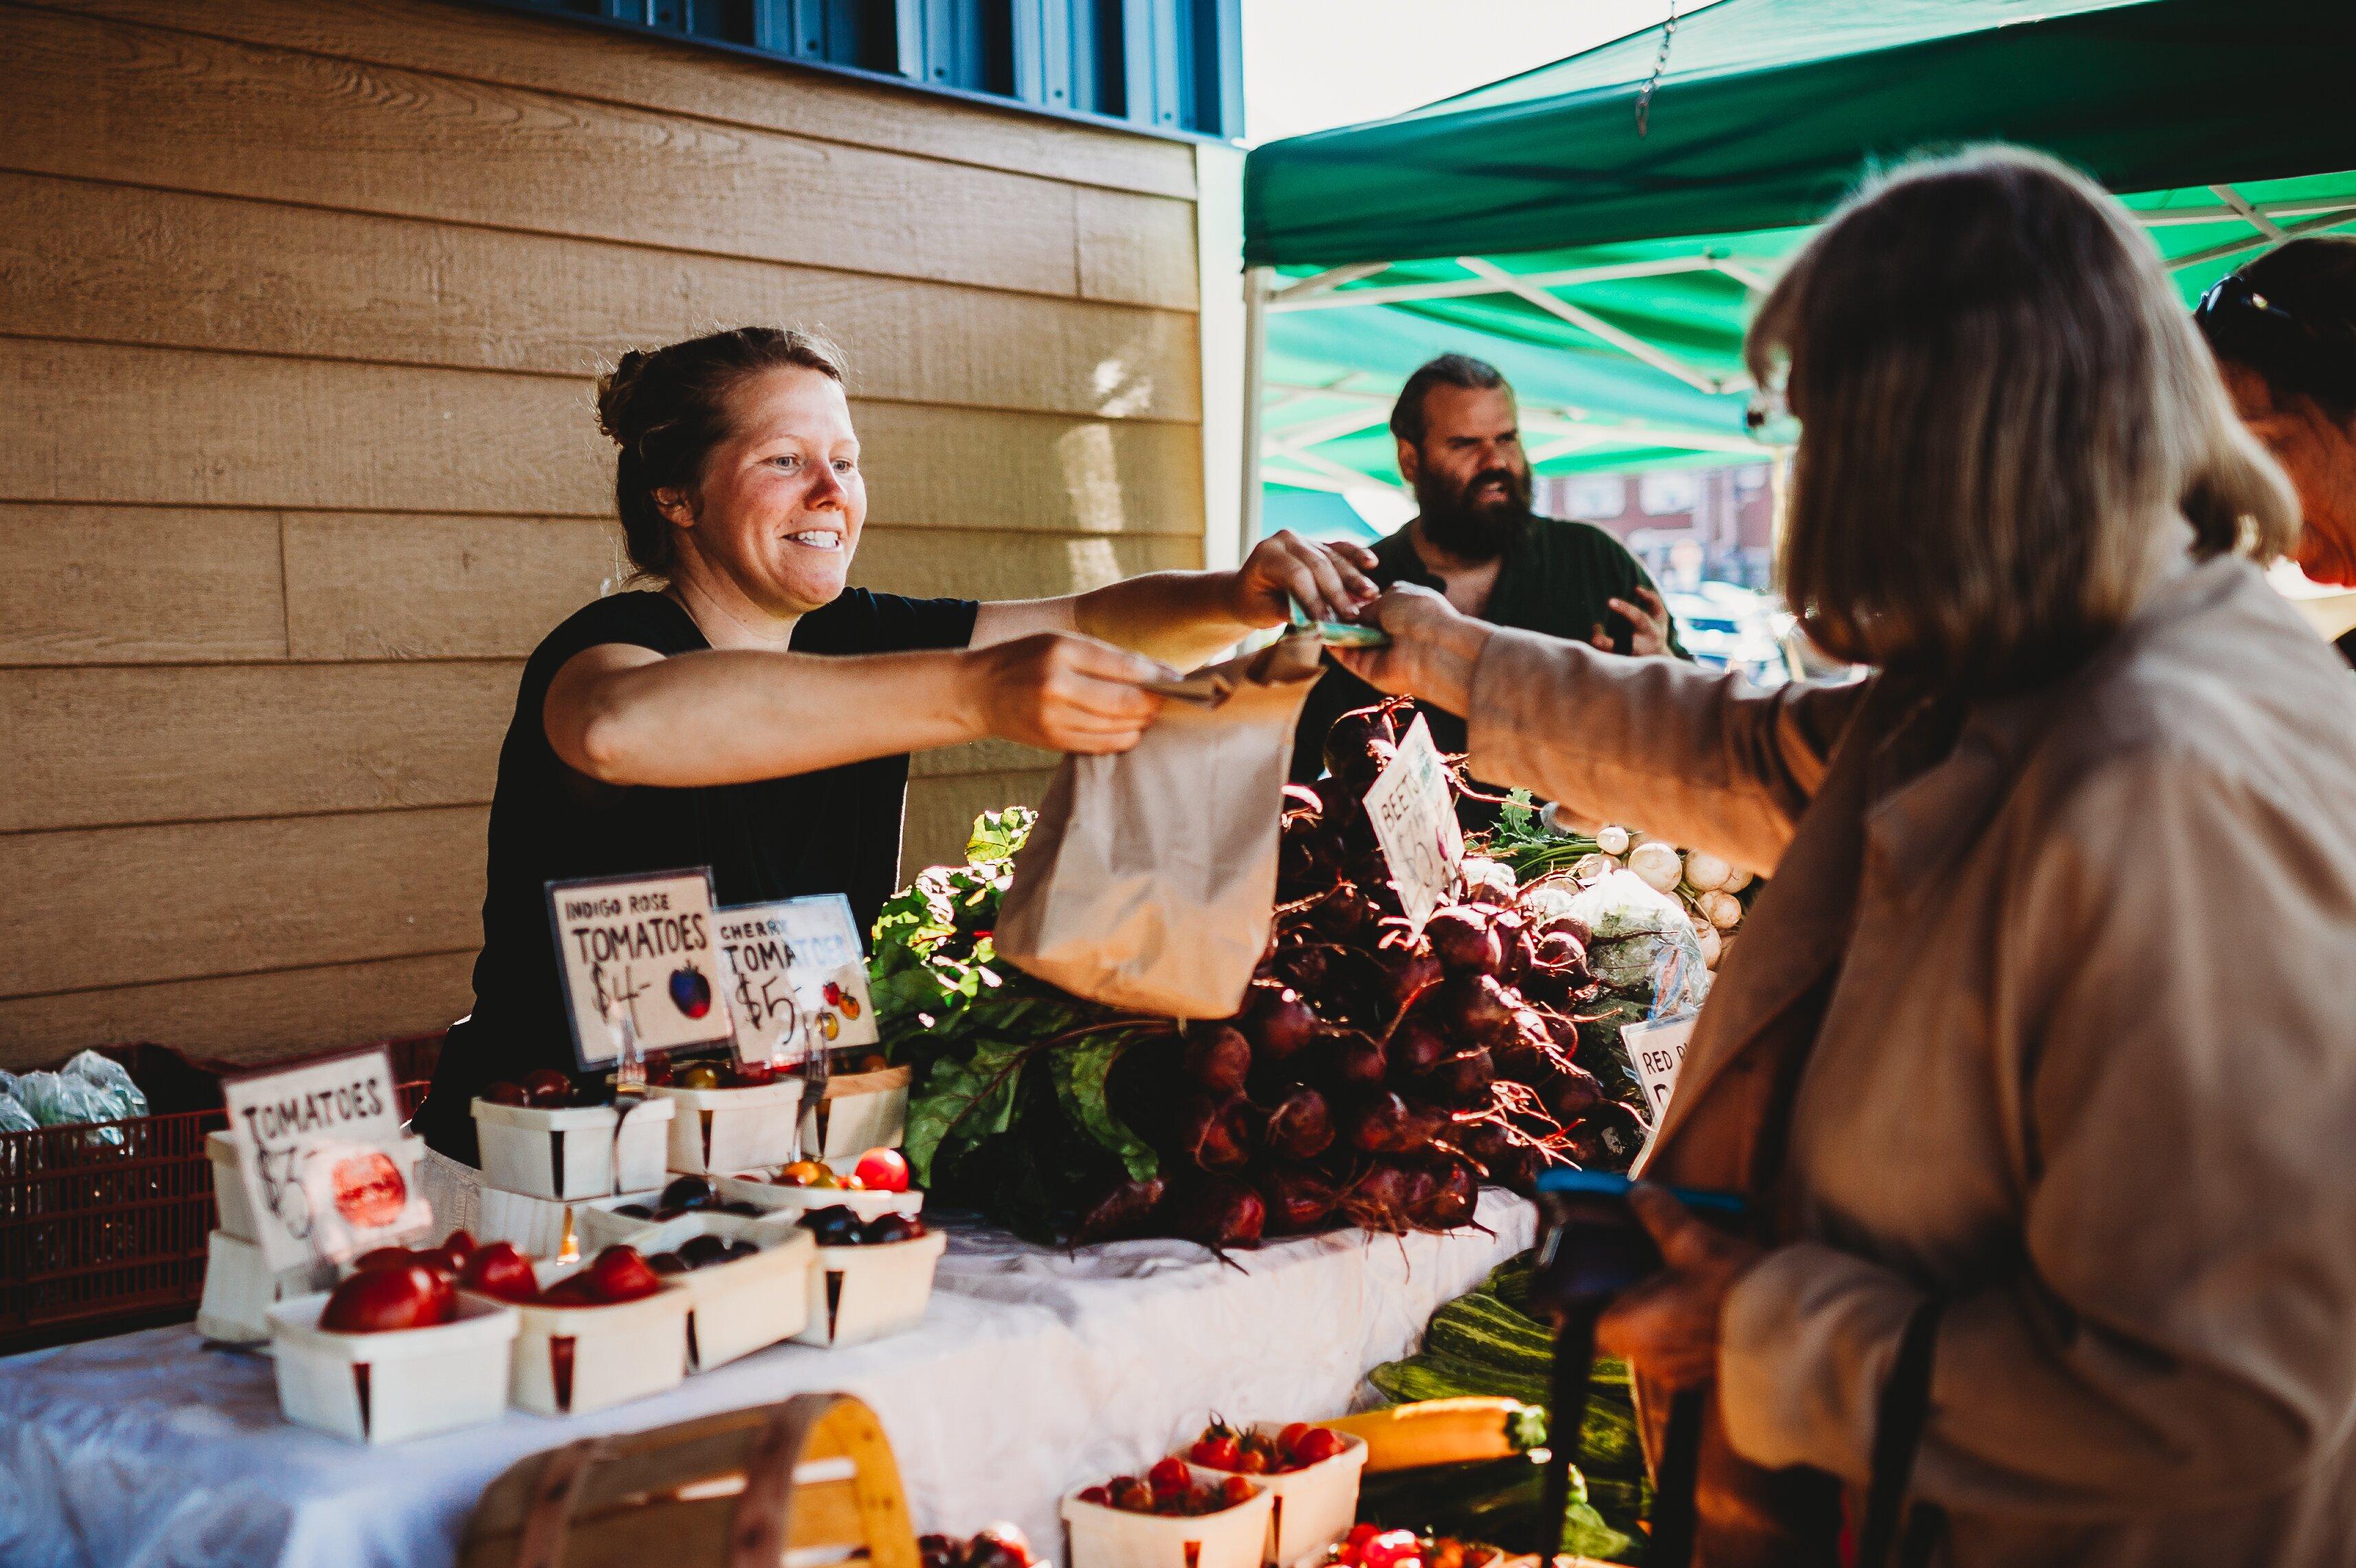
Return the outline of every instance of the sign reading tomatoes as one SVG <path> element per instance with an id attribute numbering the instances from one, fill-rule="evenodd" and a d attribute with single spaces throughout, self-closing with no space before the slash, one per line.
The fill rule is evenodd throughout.
<path id="1" fill-rule="evenodd" d="M 268 1268 L 294 1268 L 316 1257 L 341 1262 L 400 1235 L 425 1229 L 432 1216 L 412 1178 L 420 1144 L 402 1134 L 394 1077 L 388 1054 L 380 1047 L 224 1079 L 222 1088 L 230 1134 L 239 1152 L 239 1169 Z"/>
<path id="2" fill-rule="evenodd" d="M 805 1059 L 811 1051 L 878 1042 L 862 946 L 848 898 L 839 893 L 719 909 L 720 939 L 733 980 L 732 1002 L 738 1022 L 738 1055 L 746 1062 L 794 1063 Z"/>
<path id="3" fill-rule="evenodd" d="M 578 1064 L 586 1070 L 617 1062 L 626 1026 L 644 1051 L 659 1052 L 725 1042 L 734 1036 L 734 1021 L 727 1001 L 725 958 L 715 940 L 713 895 L 708 867 L 547 884 L 552 926 L 562 969 Z"/>

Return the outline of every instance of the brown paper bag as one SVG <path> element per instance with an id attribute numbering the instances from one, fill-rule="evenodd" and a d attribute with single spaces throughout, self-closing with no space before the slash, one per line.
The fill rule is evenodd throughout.
<path id="1" fill-rule="evenodd" d="M 1160 688 L 1171 700 L 1137 746 L 1123 755 L 1066 757 L 1051 783 L 1001 905 L 993 940 L 998 954 L 1039 979 L 1108 1005 L 1179 1018 L 1226 1018 L 1237 1011 L 1269 939 L 1277 874 L 1282 801 L 1298 714 L 1321 668 L 1314 637 L 1295 636 Z"/>

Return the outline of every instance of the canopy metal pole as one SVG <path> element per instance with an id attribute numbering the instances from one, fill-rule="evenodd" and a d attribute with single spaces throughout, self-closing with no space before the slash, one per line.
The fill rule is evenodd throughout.
<path id="1" fill-rule="evenodd" d="M 1266 267 L 1247 267 L 1244 276 L 1245 312 L 1244 379 L 1242 407 L 1241 495 L 1238 514 L 1240 533 L 1238 561 L 1248 557 L 1259 540 L 1262 513 L 1262 404 L 1265 378 L 1268 298 L 1272 290 L 1272 270 Z"/>

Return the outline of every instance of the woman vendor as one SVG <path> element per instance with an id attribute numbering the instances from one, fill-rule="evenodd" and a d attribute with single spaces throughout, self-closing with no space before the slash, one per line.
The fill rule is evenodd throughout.
<path id="1" fill-rule="evenodd" d="M 599 387 L 600 424 L 619 447 L 616 499 L 631 563 L 654 589 L 616 594 L 587 605 L 548 635 L 528 660 L 500 757 L 489 825 L 487 888 L 472 1015 L 451 1030 L 416 1127 L 444 1155 L 475 1163 L 470 1102 L 488 1083 L 575 1063 L 543 885 L 551 881 L 709 865 L 723 905 L 841 892 L 864 931 L 895 883 L 909 752 L 995 736 L 1065 753 L 1119 752 L 1134 744 L 1160 704 L 1141 685 L 1286 618 L 1288 595 L 1318 614 L 1348 612 L 1374 594 L 1355 546 L 1329 552 L 1281 533 L 1261 542 L 1237 571 L 1154 573 L 1065 597 L 1001 602 L 908 598 L 845 585 L 868 506 L 840 362 L 830 344 L 791 329 L 747 326 L 624 357 Z"/>

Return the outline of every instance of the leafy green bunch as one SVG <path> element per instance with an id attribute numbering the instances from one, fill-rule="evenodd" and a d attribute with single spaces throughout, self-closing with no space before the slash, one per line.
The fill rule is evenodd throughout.
<path id="1" fill-rule="evenodd" d="M 968 865 L 931 867 L 884 905 L 875 926 L 871 986 L 887 1053 L 915 1069 L 904 1152 L 916 1179 L 940 1203 L 981 1208 L 1032 1240 L 1061 1240 L 1073 1210 L 1119 1175 L 1141 1181 L 1158 1174 L 1158 1157 L 1112 1108 L 1110 1079 L 1121 1055 L 1142 1040 L 1175 1040 L 1173 1021 L 1122 1014 L 1066 993 L 998 961 L 992 937 L 1014 857 L 1036 820 L 1033 811 L 1014 807 L 979 817 L 967 846 Z"/>

